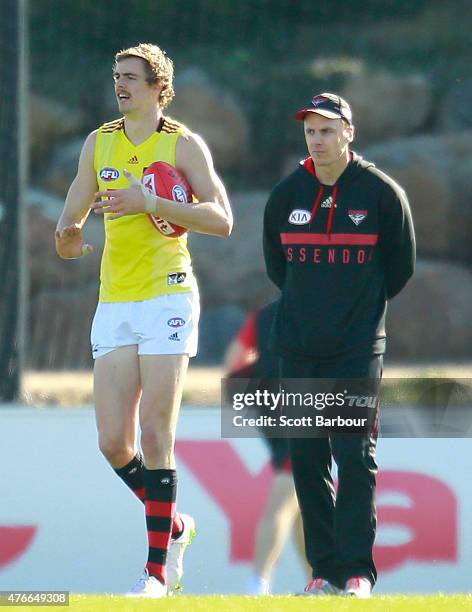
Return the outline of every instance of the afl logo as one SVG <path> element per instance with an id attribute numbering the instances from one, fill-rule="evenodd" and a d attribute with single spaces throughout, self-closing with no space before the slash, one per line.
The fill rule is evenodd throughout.
<path id="1" fill-rule="evenodd" d="M 104 167 L 100 172 L 99 176 L 102 180 L 110 182 L 118 179 L 120 175 L 120 173 L 117 169 L 109 167 Z"/>
<path id="2" fill-rule="evenodd" d="M 182 318 L 178 317 L 174 317 L 174 318 L 169 319 L 167 323 L 169 327 L 175 328 L 179 328 L 185 325 L 185 320 Z"/>
<path id="3" fill-rule="evenodd" d="M 310 211 L 302 209 L 294 209 L 290 214 L 288 219 L 289 223 L 296 225 L 303 225 L 309 223 L 311 215 Z"/>
<path id="4" fill-rule="evenodd" d="M 186 203 L 188 202 L 187 198 L 187 194 L 184 188 L 180 185 L 174 185 L 172 189 L 172 197 L 174 201 L 177 201 L 182 203 Z"/>

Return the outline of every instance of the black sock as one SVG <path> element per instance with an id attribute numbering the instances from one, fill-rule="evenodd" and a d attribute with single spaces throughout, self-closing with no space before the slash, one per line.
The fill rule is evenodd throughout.
<path id="1" fill-rule="evenodd" d="M 145 494 L 144 479 L 144 463 L 143 456 L 138 452 L 134 458 L 126 465 L 122 468 L 114 469 L 116 473 L 142 502 L 144 503 Z"/>

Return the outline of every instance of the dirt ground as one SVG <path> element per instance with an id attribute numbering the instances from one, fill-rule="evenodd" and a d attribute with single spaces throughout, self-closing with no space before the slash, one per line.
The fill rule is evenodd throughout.
<path id="1" fill-rule="evenodd" d="M 22 400 L 26 405 L 39 407 L 50 406 L 57 406 L 63 408 L 76 408 L 93 403 L 93 376 L 91 371 L 62 371 L 52 372 L 26 371 L 23 377 L 23 387 Z M 184 392 L 184 403 L 195 405 L 220 405 L 220 391 L 223 372 L 220 367 L 196 367 L 190 367 Z M 472 378 L 472 363 L 452 364 L 393 365 L 385 367 L 384 378 L 408 378 L 423 377 L 458 378 Z"/>

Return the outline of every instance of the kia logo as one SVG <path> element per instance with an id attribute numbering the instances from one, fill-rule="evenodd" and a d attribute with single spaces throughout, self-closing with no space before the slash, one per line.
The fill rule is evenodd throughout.
<path id="1" fill-rule="evenodd" d="M 309 223 L 311 215 L 310 211 L 302 209 L 296 209 L 291 212 L 288 220 L 290 224 L 299 225 L 303 225 Z"/>

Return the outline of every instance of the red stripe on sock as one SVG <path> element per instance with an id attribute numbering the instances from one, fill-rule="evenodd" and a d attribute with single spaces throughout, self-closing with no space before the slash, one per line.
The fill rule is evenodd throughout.
<path id="1" fill-rule="evenodd" d="M 167 576 L 166 567 L 160 564 L 155 563 L 147 561 L 146 568 L 151 576 L 154 576 L 164 584 L 166 584 Z"/>
<path id="2" fill-rule="evenodd" d="M 157 548 L 161 549 L 168 550 L 169 546 L 170 546 L 171 534 L 167 532 L 148 531 L 148 539 L 150 548 Z"/>
<path id="3" fill-rule="evenodd" d="M 133 490 L 134 494 L 140 499 L 140 501 L 144 502 L 145 496 L 145 489 L 143 486 L 142 488 L 136 489 Z"/>
<path id="4" fill-rule="evenodd" d="M 165 502 L 146 500 L 145 504 L 146 506 L 146 514 L 149 516 L 154 516 L 170 518 L 175 514 L 176 510 L 176 502 Z"/>

